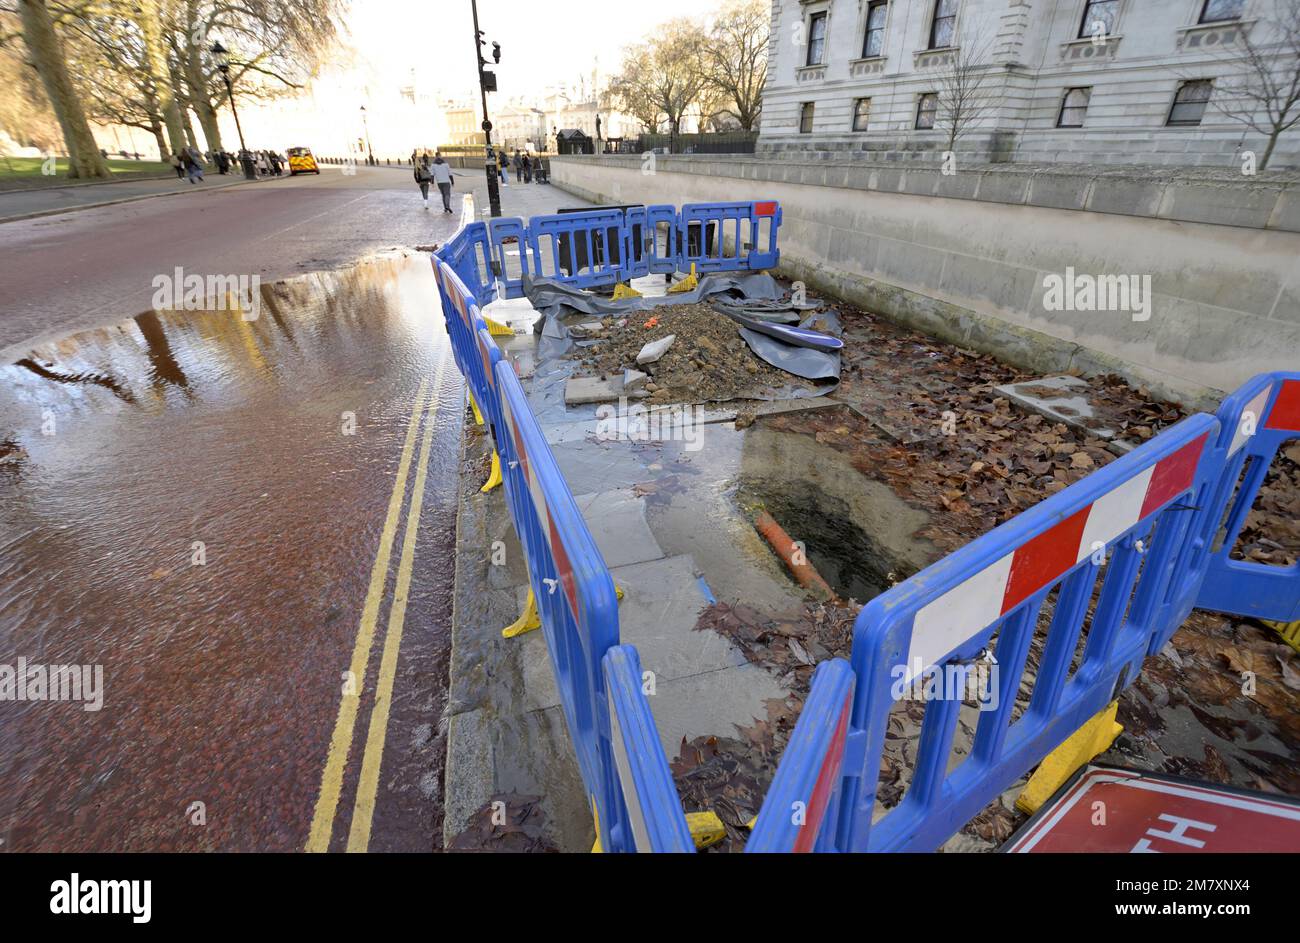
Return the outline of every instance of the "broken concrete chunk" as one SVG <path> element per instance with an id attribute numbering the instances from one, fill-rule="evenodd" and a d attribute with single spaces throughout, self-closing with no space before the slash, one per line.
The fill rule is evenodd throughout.
<path id="1" fill-rule="evenodd" d="M 671 347 L 675 340 L 675 335 L 669 335 L 659 340 L 651 342 L 643 346 L 636 359 L 639 365 L 657 362 Z"/>
<path id="2" fill-rule="evenodd" d="M 631 369 L 625 369 L 623 376 L 623 387 L 625 391 L 633 391 L 642 388 L 649 376 L 646 373 Z"/>

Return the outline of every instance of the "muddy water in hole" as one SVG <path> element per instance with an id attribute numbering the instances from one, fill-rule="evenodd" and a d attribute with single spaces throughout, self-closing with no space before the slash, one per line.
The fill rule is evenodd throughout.
<path id="1" fill-rule="evenodd" d="M 0 368 L 0 664 L 102 665 L 103 707 L 91 712 L 74 703 L 0 701 L 0 839 L 5 850 L 114 849 L 298 849 L 305 840 L 406 431 L 420 381 L 442 371 L 432 457 L 371 848 L 430 848 L 441 828 L 439 714 L 445 689 L 460 397 L 427 258 L 377 259 L 347 270 L 264 287 L 260 317 L 249 322 L 237 312 L 154 312 L 37 348 L 24 360 Z M 346 836 L 370 705 L 364 695 L 334 843 Z M 345 434 L 346 414 L 355 414 L 355 434 Z"/>

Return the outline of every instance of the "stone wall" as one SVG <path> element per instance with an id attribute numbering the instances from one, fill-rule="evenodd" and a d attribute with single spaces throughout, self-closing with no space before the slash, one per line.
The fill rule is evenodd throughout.
<path id="1" fill-rule="evenodd" d="M 936 167 L 823 160 L 804 162 L 727 157 L 660 157 L 651 169 L 638 157 L 601 156 L 554 159 L 552 183 L 588 200 L 612 203 L 683 203 L 748 199 L 781 201 L 785 217 L 780 236 L 783 273 L 907 325 L 1035 371 L 1116 372 L 1190 405 L 1207 405 L 1258 372 L 1300 367 L 1300 178 L 1277 173 L 1246 180 L 1230 172 L 1037 168 L 990 164 L 945 177 Z M 1150 277 L 1151 303 L 1149 319 L 1135 321 L 1135 311 L 1051 310 L 1052 276 L 1061 277 L 1074 275 Z"/>

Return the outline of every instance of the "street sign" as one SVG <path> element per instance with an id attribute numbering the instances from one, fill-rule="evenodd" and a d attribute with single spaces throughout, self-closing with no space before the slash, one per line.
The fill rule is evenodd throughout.
<path id="1" fill-rule="evenodd" d="M 1282 796 L 1267 795 L 1145 771 L 1088 765 L 1038 811 L 1001 850 L 1012 853 L 1045 852 L 1180 853 L 1300 852 L 1300 801 Z"/>

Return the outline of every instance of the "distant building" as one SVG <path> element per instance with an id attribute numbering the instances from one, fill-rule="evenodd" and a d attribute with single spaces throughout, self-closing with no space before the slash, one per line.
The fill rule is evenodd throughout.
<path id="1" fill-rule="evenodd" d="M 493 142 L 511 151 L 518 149 L 540 151 L 545 150 L 549 131 L 547 115 L 543 110 L 525 104 L 513 103 L 497 109 L 493 115 Z"/>
<path id="2" fill-rule="evenodd" d="M 1275 0 L 783 0 L 774 0 L 772 42 L 758 151 L 866 152 L 878 159 L 936 158 L 948 148 L 943 99 L 944 77 L 965 59 L 977 62 L 990 107 L 961 135 L 953 151 L 981 160 L 1185 164 L 1238 166 L 1241 149 L 1263 152 L 1265 137 L 1223 114 L 1215 104 L 1226 101 L 1225 84 L 1240 68 L 1236 61 L 1244 35 L 1258 45 L 1273 42 L 1270 22 Z M 1283 132 L 1269 169 L 1300 164 L 1300 130 Z"/>
<path id="3" fill-rule="evenodd" d="M 485 137 L 481 128 L 482 118 L 480 113 L 474 106 L 455 102 L 448 102 L 443 105 L 442 110 L 446 126 L 447 141 L 442 143 L 458 146 L 484 145 Z"/>

